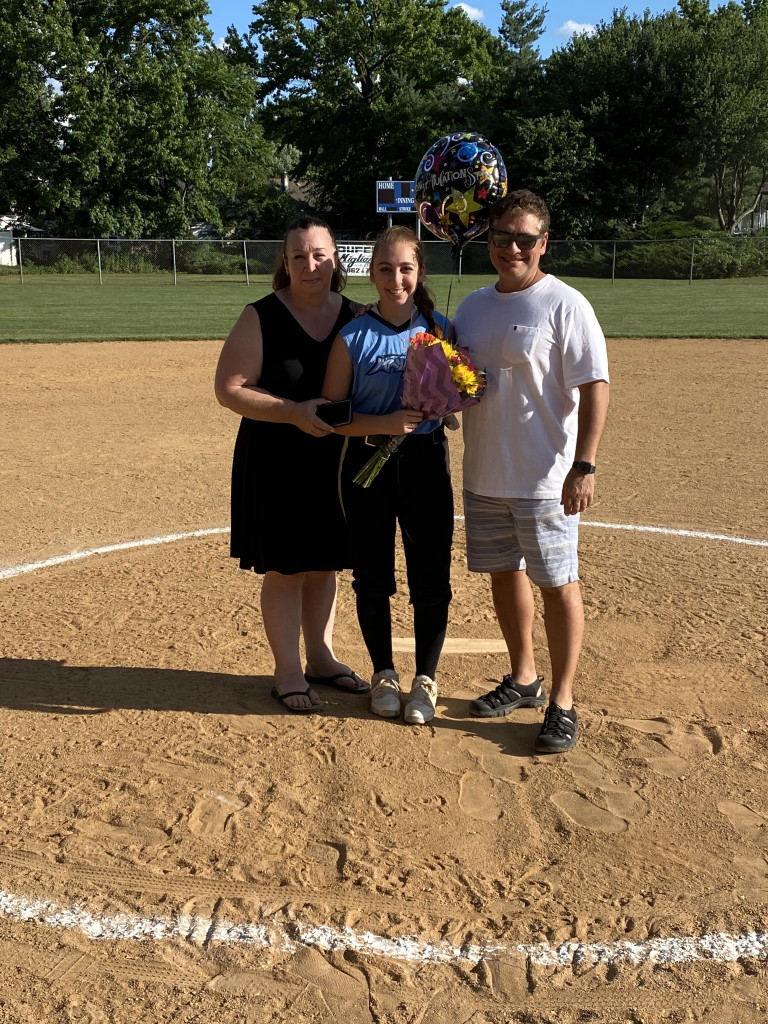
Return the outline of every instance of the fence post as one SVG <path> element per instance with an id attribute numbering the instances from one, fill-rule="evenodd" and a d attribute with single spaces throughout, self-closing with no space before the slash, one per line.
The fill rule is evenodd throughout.
<path id="1" fill-rule="evenodd" d="M 614 240 L 613 246 L 612 269 L 612 284 L 616 283 L 615 282 L 616 258 L 616 243 Z"/>
<path id="2" fill-rule="evenodd" d="M 690 265 L 689 276 L 689 285 L 693 284 L 692 283 L 694 268 L 695 244 L 696 239 L 692 239 L 691 261 Z"/>
<path id="3" fill-rule="evenodd" d="M 462 264 L 462 254 L 460 250 L 458 257 L 458 281 L 461 282 Z"/>
<path id="4" fill-rule="evenodd" d="M 97 254 L 98 267 L 99 273 L 100 285 L 103 285 L 102 269 L 100 249 L 100 240 L 96 238 Z"/>
<path id="5" fill-rule="evenodd" d="M 172 250 L 173 268 L 174 286 L 177 286 L 177 276 L 176 257 L 175 240 L 172 240 Z"/>
<path id="6" fill-rule="evenodd" d="M 243 250 L 245 271 L 246 281 L 246 285 L 249 286 L 249 273 L 248 266 L 247 247 L 246 240 L 243 240 Z"/>
<path id="7" fill-rule="evenodd" d="M 21 238 L 17 238 L 18 261 L 19 265 L 20 273 L 20 281 L 22 285 L 24 284 L 23 265 L 22 261 Z"/>

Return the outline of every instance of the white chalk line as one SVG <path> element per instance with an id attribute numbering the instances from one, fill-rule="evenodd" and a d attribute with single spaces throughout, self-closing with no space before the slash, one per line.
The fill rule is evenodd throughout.
<path id="1" fill-rule="evenodd" d="M 37 562 L 24 564 L 0 569 L 0 580 L 11 578 L 40 569 L 53 567 L 71 562 L 98 555 L 144 547 L 175 542 L 187 539 L 231 532 L 229 528 L 212 528 L 188 532 L 166 535 L 133 541 L 124 542 L 53 557 Z"/>
<path id="2" fill-rule="evenodd" d="M 41 569 L 53 567 L 98 555 L 163 544 L 171 543 L 193 538 L 230 533 L 228 526 L 166 535 L 104 546 L 49 558 L 41 561 L 8 567 L 0 570 L 0 580 L 11 578 Z M 615 530 L 642 532 L 732 543 L 749 546 L 768 547 L 768 540 L 755 539 L 716 533 L 629 524 L 619 524 L 582 520 L 580 525 Z M 465 517 L 456 515 L 455 520 L 463 521 Z"/>
<path id="3" fill-rule="evenodd" d="M 293 952 L 301 946 L 325 951 L 350 950 L 391 959 L 446 964 L 466 962 L 475 965 L 481 961 L 506 956 L 525 957 L 529 964 L 553 967 L 570 967 L 603 963 L 628 965 L 686 963 L 707 960 L 728 963 L 744 960 L 760 960 L 768 957 L 768 933 L 747 932 L 742 934 L 712 933 L 695 938 L 687 937 L 630 942 L 623 941 L 594 943 L 566 942 L 555 947 L 545 943 L 509 946 L 468 944 L 459 948 L 446 942 L 428 943 L 415 936 L 389 938 L 366 931 L 359 934 L 348 927 L 338 929 L 292 921 L 289 925 L 216 921 L 203 917 L 182 915 L 172 918 L 153 917 L 143 918 L 127 914 L 101 915 L 87 911 L 77 905 L 66 908 L 48 900 L 33 900 L 0 890 L 0 915 L 9 919 L 36 923 L 59 929 L 75 930 L 93 940 L 121 940 L 160 941 L 178 939 L 205 946 L 215 942 L 231 945 L 244 944 Z"/>
<path id="4" fill-rule="evenodd" d="M 654 939 L 643 942 L 565 943 L 555 947 L 544 944 L 531 945 L 454 947 L 447 943 L 427 943 L 412 935 L 392 939 L 365 932 L 358 934 L 349 928 L 335 929 L 329 926 L 310 926 L 294 921 L 289 931 L 279 926 L 250 923 L 238 925 L 182 915 L 172 920 L 153 918 L 144 919 L 128 915 L 96 916 L 76 906 L 62 908 L 48 900 L 31 900 L 0 890 L 0 915 L 17 920 L 33 921 L 53 927 L 74 929 L 93 939 L 157 940 L 179 938 L 194 942 L 247 943 L 292 950 L 304 945 L 328 951 L 339 949 L 352 950 L 395 959 L 438 963 L 473 962 L 505 954 L 524 955 L 531 964 L 556 967 L 595 963 L 682 963 L 708 959 L 723 962 L 768 958 L 768 933 L 747 932 L 740 935 L 716 933 L 695 937 Z M 230 532 L 228 528 L 212 528 L 102 546 L 0 570 L 0 580 L 104 554 Z M 768 541 L 695 531 L 633 525 L 582 521 L 583 525 L 609 529 L 635 531 L 768 547 Z"/>
<path id="5" fill-rule="evenodd" d="M 582 519 L 579 525 L 617 530 L 634 531 L 693 538 L 697 539 L 727 542 L 749 546 L 768 547 L 768 540 L 753 539 L 724 534 L 658 527 L 623 524 L 615 524 L 584 520 Z"/>

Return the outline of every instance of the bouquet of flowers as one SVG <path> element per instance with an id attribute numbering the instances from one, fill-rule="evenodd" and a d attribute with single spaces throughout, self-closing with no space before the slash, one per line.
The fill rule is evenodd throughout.
<path id="1" fill-rule="evenodd" d="M 439 419 L 469 407 L 480 401 L 485 385 L 484 373 L 473 366 L 465 349 L 446 340 L 441 329 L 435 324 L 434 333 L 421 332 L 411 336 L 406 354 L 402 403 L 405 408 L 420 411 L 427 420 Z M 408 435 L 388 437 L 354 477 L 354 482 L 364 487 L 369 487 L 386 462 L 396 451 Z"/>

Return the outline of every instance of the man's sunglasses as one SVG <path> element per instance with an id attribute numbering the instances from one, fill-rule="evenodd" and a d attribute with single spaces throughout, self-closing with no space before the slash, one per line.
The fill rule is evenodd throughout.
<path id="1" fill-rule="evenodd" d="M 529 251 L 533 249 L 538 241 L 544 237 L 544 234 L 513 233 L 502 231 L 490 230 L 490 238 L 495 247 L 500 248 L 507 248 L 514 242 L 519 249 L 525 251 Z"/>

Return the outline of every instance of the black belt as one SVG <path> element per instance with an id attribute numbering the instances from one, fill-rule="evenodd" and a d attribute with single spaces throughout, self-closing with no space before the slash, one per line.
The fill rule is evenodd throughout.
<path id="1" fill-rule="evenodd" d="M 442 425 L 430 432 L 415 433 L 415 432 L 405 435 L 405 440 L 410 441 L 414 441 L 427 442 L 433 444 L 441 444 L 445 439 L 445 431 Z M 377 448 L 387 443 L 393 435 L 373 434 L 359 438 L 368 446 Z"/>

